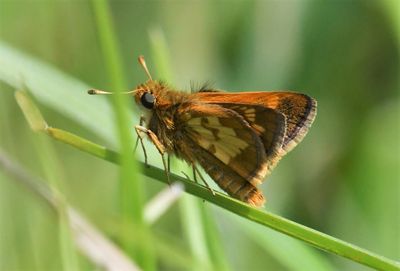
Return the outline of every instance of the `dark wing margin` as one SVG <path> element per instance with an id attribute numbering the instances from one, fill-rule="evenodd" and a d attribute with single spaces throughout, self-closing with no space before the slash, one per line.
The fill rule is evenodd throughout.
<path id="1" fill-rule="evenodd" d="M 304 94 L 296 94 L 297 96 L 295 100 L 289 96 L 283 96 L 277 104 L 276 110 L 280 112 L 286 116 L 287 127 L 286 128 L 286 135 L 282 147 L 283 151 L 286 153 L 292 150 L 297 144 L 301 142 L 307 133 L 316 116 L 317 110 L 317 104 L 316 100 Z"/>

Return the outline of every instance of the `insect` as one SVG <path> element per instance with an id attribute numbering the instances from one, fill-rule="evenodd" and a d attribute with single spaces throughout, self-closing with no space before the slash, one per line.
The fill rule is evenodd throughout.
<path id="1" fill-rule="evenodd" d="M 149 138 L 161 155 L 167 178 L 169 181 L 169 164 L 165 160 L 165 154 L 172 154 L 185 161 L 193 167 L 194 178 L 197 183 L 196 175 L 209 187 L 198 169 L 198 165 L 225 191 L 231 196 L 254 206 L 263 206 L 265 200 L 261 191 L 257 188 L 285 154 L 292 150 L 306 135 L 316 115 L 316 100 L 304 94 L 285 91 L 263 92 L 249 92 L 229 93 L 210 88 L 203 88 L 193 94 L 174 90 L 166 84 L 152 79 L 143 57 L 139 56 L 139 62 L 148 77 L 148 81 L 125 93 L 133 95 L 136 102 L 143 110 L 144 114 L 135 129 L 142 146 L 147 164 L 147 157 L 143 142 L 144 137 Z M 111 94 L 101 90 L 91 89 L 88 94 Z"/>

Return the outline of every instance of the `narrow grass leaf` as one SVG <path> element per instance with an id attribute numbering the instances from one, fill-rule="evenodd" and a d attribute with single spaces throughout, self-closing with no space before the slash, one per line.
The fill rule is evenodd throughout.
<path id="1" fill-rule="evenodd" d="M 150 234 L 147 230 L 147 226 L 144 220 L 144 185 L 141 179 L 136 176 L 137 170 L 136 161 L 132 154 L 133 139 L 132 136 L 132 123 L 130 123 L 130 119 L 128 107 L 128 100 L 121 95 L 112 95 L 114 114 L 117 124 L 117 131 L 121 153 L 120 182 L 120 202 L 122 217 L 123 221 L 132 221 L 139 227 Z M 93 0 L 92 3 L 97 30 L 97 34 L 99 38 L 103 53 L 103 55 L 113 88 L 117 94 L 126 88 L 126 82 L 124 76 L 122 61 L 120 54 L 111 11 L 108 0 Z M 134 247 L 132 243 L 127 243 L 123 237 L 121 241 L 127 251 L 133 255 L 140 266 L 147 270 L 156 270 L 156 260 L 154 256 L 151 242 L 142 241 L 148 245 L 141 249 Z M 122 235 L 135 234 L 134 230 L 129 228 L 129 232 Z"/>
<path id="2" fill-rule="evenodd" d="M 16 92 L 15 93 L 15 97 L 26 119 L 32 130 L 37 131 L 45 131 L 48 125 L 47 124 L 38 108 L 36 107 L 28 96 L 27 93 L 23 93 L 22 91 L 18 91 Z"/>
<path id="3" fill-rule="evenodd" d="M 230 223 L 234 223 L 242 230 L 243 234 L 247 235 L 256 243 L 279 262 L 288 270 L 297 271 L 318 270 L 331 271 L 335 270 L 334 266 L 327 260 L 327 258 L 296 240 L 272 230 L 264 228 L 256 224 L 250 224 L 246 221 L 238 217 L 230 217 Z"/>

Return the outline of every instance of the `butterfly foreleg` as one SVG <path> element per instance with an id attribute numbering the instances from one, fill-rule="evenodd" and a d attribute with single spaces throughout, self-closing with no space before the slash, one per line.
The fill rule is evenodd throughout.
<path id="1" fill-rule="evenodd" d="M 139 125 L 142 126 L 143 126 L 143 125 L 145 122 L 145 117 L 142 115 L 141 114 L 139 121 Z M 138 146 L 139 140 L 140 139 L 139 134 L 138 136 L 135 143 L 134 152 L 136 152 Z M 143 148 L 143 143 L 142 146 Z M 146 164 L 147 166 L 147 163 Z"/>
<path id="2" fill-rule="evenodd" d="M 135 129 L 142 145 L 142 147 L 145 153 L 145 160 L 147 165 L 147 154 L 146 154 L 143 142 L 143 138 L 142 133 L 145 133 L 155 146 L 162 158 L 163 165 L 166 175 L 168 183 L 171 184 L 170 179 L 169 171 L 169 167 L 165 159 L 165 149 L 164 145 L 160 142 L 158 138 L 154 132 L 150 130 L 145 127 L 138 125 L 134 127 L 136 128 Z"/>
<path id="3" fill-rule="evenodd" d="M 135 145 L 135 149 L 134 150 L 136 151 L 138 144 L 139 140 L 141 144 L 144 156 L 144 162 L 146 166 L 148 166 L 148 162 L 147 153 L 144 145 L 142 132 L 145 132 L 142 130 L 138 128 L 140 127 L 145 128 L 143 127 L 138 125 L 134 127 L 138 137 Z"/>

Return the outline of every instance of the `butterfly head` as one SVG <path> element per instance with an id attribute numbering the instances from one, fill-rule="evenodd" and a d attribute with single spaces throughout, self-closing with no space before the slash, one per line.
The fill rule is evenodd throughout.
<path id="1" fill-rule="evenodd" d="M 140 107 L 145 110 L 151 110 L 155 109 L 162 99 L 161 99 L 160 95 L 164 89 L 163 85 L 156 81 L 152 80 L 148 80 L 147 82 L 142 84 L 138 86 L 132 91 L 136 104 Z"/>

